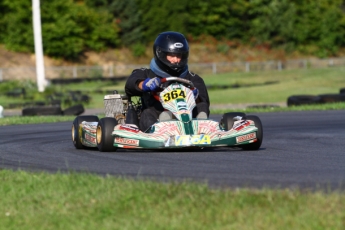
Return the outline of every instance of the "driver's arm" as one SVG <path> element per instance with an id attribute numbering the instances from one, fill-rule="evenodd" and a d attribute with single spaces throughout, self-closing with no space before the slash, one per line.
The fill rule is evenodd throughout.
<path id="1" fill-rule="evenodd" d="M 140 81 L 138 84 L 138 88 L 141 90 L 142 90 L 142 86 L 144 81 Z"/>
<path id="2" fill-rule="evenodd" d="M 137 70 L 134 70 L 127 80 L 125 86 L 125 91 L 127 95 L 132 96 L 142 96 L 143 93 L 142 88 L 143 81 L 147 78 L 147 73 L 146 75 L 145 70 L 139 69 L 135 69 Z"/>

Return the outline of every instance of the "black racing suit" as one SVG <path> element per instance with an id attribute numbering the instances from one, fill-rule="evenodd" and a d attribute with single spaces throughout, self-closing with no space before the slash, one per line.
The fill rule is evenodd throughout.
<path id="1" fill-rule="evenodd" d="M 140 130 L 145 131 L 156 122 L 157 122 L 159 115 L 164 109 L 162 105 L 158 100 L 154 98 L 151 92 L 144 92 L 138 87 L 139 83 L 147 78 L 159 77 L 153 73 L 150 69 L 146 69 L 135 69 L 129 77 L 126 83 L 125 87 L 125 91 L 126 95 L 130 97 L 134 96 L 138 96 L 142 98 L 143 109 L 139 123 Z M 196 106 L 193 111 L 193 118 L 200 112 L 205 112 L 208 117 L 210 112 L 209 109 L 210 103 L 208 94 L 206 86 L 202 78 L 196 74 L 189 72 L 184 78 L 185 79 L 190 80 L 199 91 L 199 95 L 196 101 Z"/>

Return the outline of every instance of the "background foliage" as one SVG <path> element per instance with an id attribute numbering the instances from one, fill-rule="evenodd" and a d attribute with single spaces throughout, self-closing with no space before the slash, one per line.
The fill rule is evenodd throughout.
<path id="1" fill-rule="evenodd" d="M 334 55 L 345 46 L 345 27 L 344 0 L 307 0 L 303 1 L 291 0 L 215 0 L 211 1 L 201 0 L 172 0 L 68 0 L 64 1 L 56 0 L 41 0 L 42 29 L 45 53 L 50 56 L 64 58 L 77 58 L 84 52 L 88 50 L 100 51 L 109 48 L 123 46 L 131 47 L 139 56 L 143 47 L 153 42 L 155 38 L 160 32 L 169 30 L 178 31 L 185 34 L 191 41 L 196 40 L 200 41 L 205 36 L 248 44 L 253 46 L 264 45 L 270 48 L 277 48 L 289 51 L 297 50 L 307 54 L 311 54 L 323 57 Z M 7 48 L 15 51 L 34 52 L 33 40 L 31 0 L 0 0 L 0 43 L 5 44 Z"/>

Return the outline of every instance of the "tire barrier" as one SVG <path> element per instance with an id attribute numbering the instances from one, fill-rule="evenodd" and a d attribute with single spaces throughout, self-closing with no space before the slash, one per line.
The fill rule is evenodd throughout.
<path id="1" fill-rule="evenodd" d="M 288 96 L 287 102 L 287 106 L 305 105 L 307 105 L 321 103 L 321 98 L 319 96 L 307 95 L 293 95 L 289 97 Z"/>
<path id="2" fill-rule="evenodd" d="M 76 116 L 81 114 L 85 112 L 85 110 L 82 104 L 78 104 L 80 105 L 75 105 L 68 108 L 63 111 L 63 115 L 76 115 Z"/>
<path id="3" fill-rule="evenodd" d="M 345 94 L 321 94 L 323 95 L 318 95 L 320 98 L 321 103 L 327 103 L 344 102 L 345 100 Z"/>
<path id="4" fill-rule="evenodd" d="M 345 102 L 345 88 L 341 88 L 339 94 L 321 94 L 316 96 L 312 95 L 293 95 L 287 98 L 287 105 L 289 106 L 306 105 L 313 104 L 317 104 L 334 103 Z"/>
<path id="5" fill-rule="evenodd" d="M 62 115 L 62 111 L 60 106 L 34 106 L 36 107 L 32 107 L 24 108 L 22 111 L 22 116 L 32 116 L 49 115 Z"/>

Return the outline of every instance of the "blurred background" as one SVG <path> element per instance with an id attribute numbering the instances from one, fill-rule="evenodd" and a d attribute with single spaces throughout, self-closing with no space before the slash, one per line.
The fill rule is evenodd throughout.
<path id="1" fill-rule="evenodd" d="M 328 88 L 318 89 L 309 93 L 327 93 L 342 85 L 342 68 L 345 64 L 345 0 L 215 0 L 210 1 L 202 0 L 80 0 L 40 0 L 45 73 L 45 77 L 52 85 L 62 79 L 124 79 L 134 68 L 147 67 L 152 57 L 152 46 L 155 38 L 160 32 L 173 30 L 185 34 L 190 44 L 190 53 L 189 64 L 190 70 L 204 77 L 207 83 L 214 84 L 210 76 L 232 73 L 244 73 L 234 77 L 234 81 L 227 80 L 224 84 L 235 86 L 250 84 L 240 80 L 246 76 L 253 82 L 277 82 L 277 72 L 299 70 L 285 75 L 295 77 L 303 70 L 317 68 L 338 68 L 330 78 L 334 84 Z M 27 0 L 0 0 L 0 92 L 23 95 L 34 86 L 36 79 L 32 2 Z M 250 99 L 235 101 L 235 103 L 254 102 L 282 102 L 288 96 L 288 92 L 277 99 L 271 98 L 257 101 Z M 9 100 L 2 101 L 0 96 L 0 103 L 9 108 Z M 250 73 L 264 70 L 264 74 L 250 75 Z M 111 90 L 97 85 L 93 92 L 98 89 Z M 10 86 L 3 83 L 18 80 Z M 302 89 L 289 93 L 303 93 Z M 217 101 L 217 96 L 212 94 L 212 98 Z M 32 96 L 28 100 L 32 100 L 37 96 Z M 314 75 L 320 71 L 311 73 Z M 269 75 L 267 79 L 262 77 Z"/>

